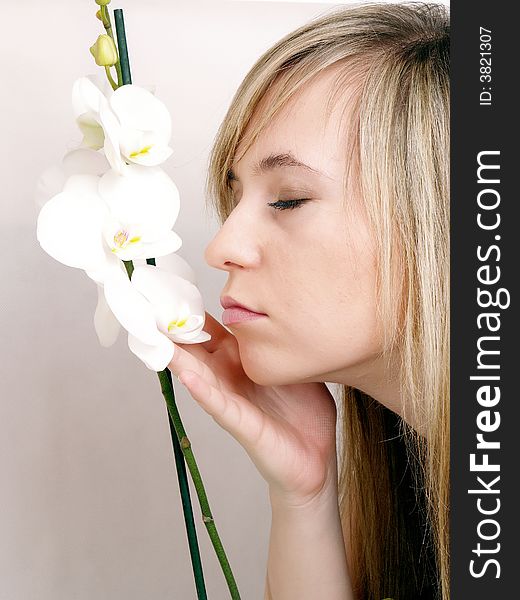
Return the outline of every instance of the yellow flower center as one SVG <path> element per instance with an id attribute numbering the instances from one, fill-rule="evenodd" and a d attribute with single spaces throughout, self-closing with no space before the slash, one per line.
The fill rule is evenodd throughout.
<path id="1" fill-rule="evenodd" d="M 168 332 L 171 332 L 173 329 L 180 328 L 184 325 L 185 325 L 188 319 L 189 318 L 183 318 L 185 319 L 175 320 L 171 321 L 168 325 Z"/>
<path id="2" fill-rule="evenodd" d="M 140 241 L 142 237 L 138 236 L 129 239 L 129 234 L 126 230 L 122 229 L 115 234 L 113 238 L 115 246 L 115 248 L 112 248 L 112 252 L 116 252 L 127 247 L 129 245 Z"/>
<path id="3" fill-rule="evenodd" d="M 153 146 L 149 145 L 147 146 L 145 146 L 139 150 L 134 152 L 130 153 L 129 157 L 132 158 L 134 158 L 138 156 L 147 154 L 151 148 Z"/>

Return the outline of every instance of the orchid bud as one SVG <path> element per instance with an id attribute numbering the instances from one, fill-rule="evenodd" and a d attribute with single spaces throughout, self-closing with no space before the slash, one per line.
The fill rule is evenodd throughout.
<path id="1" fill-rule="evenodd" d="M 105 6 L 109 4 L 111 0 L 95 0 L 96 4 L 100 5 L 101 6 Z"/>
<path id="2" fill-rule="evenodd" d="M 103 34 L 98 36 L 96 43 L 89 49 L 95 60 L 96 64 L 99 66 L 112 66 L 116 64 L 118 60 L 118 56 L 116 47 L 111 37 L 105 34 Z"/>

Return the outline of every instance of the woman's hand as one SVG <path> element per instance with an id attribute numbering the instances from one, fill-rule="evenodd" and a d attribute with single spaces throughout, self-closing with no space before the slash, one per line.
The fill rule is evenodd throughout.
<path id="1" fill-rule="evenodd" d="M 311 501 L 336 483 L 336 406 L 333 398 L 324 383 L 308 383 L 279 386 L 260 386 L 249 379 L 242 367 L 236 338 L 207 312 L 204 329 L 213 337 L 207 342 L 196 344 L 175 344 L 175 352 L 169 367 L 174 375 L 181 376 L 182 382 L 196 401 L 209 414 L 242 445 L 268 484 L 271 493 L 291 505 L 299 506 Z"/>

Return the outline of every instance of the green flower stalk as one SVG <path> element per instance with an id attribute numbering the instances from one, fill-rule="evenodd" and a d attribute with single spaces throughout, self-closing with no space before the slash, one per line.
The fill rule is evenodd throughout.
<path id="1" fill-rule="evenodd" d="M 107 6 L 111 0 L 96 0 L 96 2 L 100 7 L 96 14 L 97 18 L 101 20 L 105 29 L 107 35 L 111 38 L 115 46 L 115 42 L 110 17 Z M 109 70 L 109 67 L 105 67 L 107 77 L 113 89 L 115 89 L 123 84 L 123 79 L 119 60 L 114 65 L 117 75 L 117 84 L 115 84 Z"/>

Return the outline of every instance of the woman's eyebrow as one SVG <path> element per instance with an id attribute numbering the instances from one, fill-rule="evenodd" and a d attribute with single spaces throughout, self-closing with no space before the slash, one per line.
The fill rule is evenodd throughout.
<path id="1" fill-rule="evenodd" d="M 254 165 L 252 169 L 253 175 L 261 175 L 279 168 L 293 167 L 302 168 L 316 174 L 329 178 L 329 176 L 322 172 L 304 163 L 290 153 L 283 153 L 281 154 L 271 154 L 268 156 L 263 158 Z M 229 168 L 228 173 L 228 181 L 240 181 L 233 170 Z"/>

